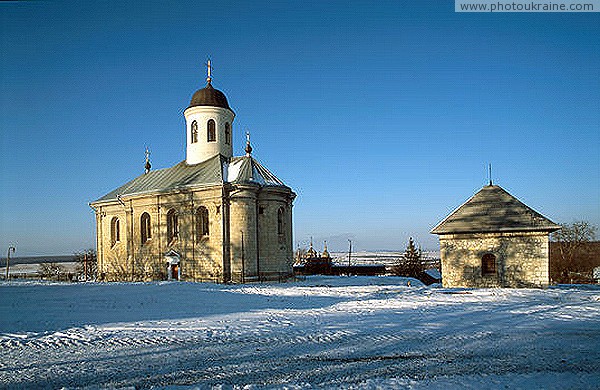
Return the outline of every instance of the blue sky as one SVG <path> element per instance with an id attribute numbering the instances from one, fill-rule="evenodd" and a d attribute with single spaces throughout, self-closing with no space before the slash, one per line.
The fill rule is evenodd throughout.
<path id="1" fill-rule="evenodd" d="M 245 129 L 251 131 L 254 155 L 298 193 L 294 209 L 294 237 L 299 244 L 327 239 L 332 250 L 346 250 L 348 237 L 359 250 L 402 250 L 411 235 L 426 249 L 438 249 L 437 237 L 428 233 L 433 226 L 487 183 L 487 165 L 492 162 L 494 182 L 557 223 L 584 219 L 600 226 L 600 13 L 454 13 L 454 1 L 333 2 L 172 2 L 158 1 L 60 2 L 56 1 L 0 2 L 0 254 L 11 244 L 17 246 L 17 255 L 68 254 L 94 245 L 94 214 L 87 204 L 143 172 L 145 146 L 151 147 L 153 169 L 171 166 L 185 158 L 184 112 L 194 91 L 205 85 L 207 56 L 214 64 L 213 85 L 225 93 L 237 117 L 234 123 L 234 151 L 243 154 Z"/>

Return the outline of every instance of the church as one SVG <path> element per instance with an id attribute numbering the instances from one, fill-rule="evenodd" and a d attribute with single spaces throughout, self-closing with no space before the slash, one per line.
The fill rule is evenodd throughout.
<path id="1" fill-rule="evenodd" d="M 241 283 L 268 280 L 283 280 L 292 274 L 293 256 L 292 225 L 292 208 L 296 193 L 253 157 L 249 136 L 242 156 L 233 156 L 233 123 L 235 116 L 224 93 L 212 87 L 211 66 L 209 60 L 207 84 L 193 94 L 189 106 L 184 110 L 186 149 L 185 160 L 169 168 L 151 171 L 147 152 L 145 173 L 91 203 L 96 219 L 98 279 L 108 281 L 137 280 L 174 280 Z"/>

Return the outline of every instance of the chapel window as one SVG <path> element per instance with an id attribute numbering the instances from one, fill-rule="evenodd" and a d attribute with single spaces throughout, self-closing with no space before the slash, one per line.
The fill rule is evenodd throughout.
<path id="1" fill-rule="evenodd" d="M 111 221 L 111 245 L 113 246 L 120 241 L 120 222 L 118 218 L 117 217 L 113 217 Z"/>
<path id="2" fill-rule="evenodd" d="M 231 143 L 231 126 L 229 122 L 226 122 L 225 125 L 225 143 L 228 145 L 232 144 Z"/>
<path id="3" fill-rule="evenodd" d="M 198 125 L 197 121 L 194 120 L 191 125 L 191 143 L 195 143 L 198 142 Z"/>
<path id="4" fill-rule="evenodd" d="M 141 215 L 140 220 L 141 241 L 142 245 L 146 243 L 151 237 L 151 228 L 150 215 L 146 212 L 145 212 Z"/>
<path id="5" fill-rule="evenodd" d="M 208 210 L 205 206 L 201 206 L 197 209 L 196 216 L 196 231 L 198 239 L 209 236 L 209 215 Z"/>
<path id="6" fill-rule="evenodd" d="M 280 235 L 284 234 L 283 221 L 283 217 L 284 211 L 283 207 L 281 207 L 278 209 L 277 220 L 277 230 L 279 235 Z"/>
<path id="7" fill-rule="evenodd" d="M 170 242 L 177 238 L 178 238 L 179 233 L 178 228 L 178 217 L 176 212 L 174 209 L 170 209 L 167 214 L 167 241 Z"/>
<path id="8" fill-rule="evenodd" d="M 216 140 L 216 127 L 215 122 L 213 119 L 209 119 L 207 123 L 207 141 L 210 142 L 215 142 Z"/>
<path id="9" fill-rule="evenodd" d="M 496 273 L 496 256 L 492 254 L 488 253 L 488 254 L 483 255 L 481 265 L 482 275 L 492 275 Z"/>

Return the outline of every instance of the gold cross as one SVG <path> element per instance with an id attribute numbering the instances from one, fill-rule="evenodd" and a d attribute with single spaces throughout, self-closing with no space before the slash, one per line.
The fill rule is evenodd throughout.
<path id="1" fill-rule="evenodd" d="M 210 59 L 208 59 L 208 61 L 206 65 L 207 67 L 207 79 L 206 79 L 208 83 L 210 83 L 212 79 L 211 75 L 212 73 L 212 68 Z"/>

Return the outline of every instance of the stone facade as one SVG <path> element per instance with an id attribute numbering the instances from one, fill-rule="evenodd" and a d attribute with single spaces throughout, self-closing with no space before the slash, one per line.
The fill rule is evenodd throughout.
<path id="1" fill-rule="evenodd" d="M 234 117 L 224 94 L 211 86 L 208 78 L 208 85 L 194 94 L 189 107 L 185 110 L 187 155 L 186 160 L 170 168 L 152 171 L 147 163 L 147 172 L 90 204 L 96 215 L 98 267 L 99 279 L 108 281 L 131 280 L 176 280 L 218 282 L 245 282 L 263 280 L 281 280 L 291 276 L 293 263 L 292 206 L 295 193 L 251 156 L 252 149 L 248 138 L 245 156 L 232 157 L 231 127 Z"/>
<path id="2" fill-rule="evenodd" d="M 440 249 L 443 287 L 544 287 L 549 284 L 548 269 L 548 233 L 517 233 L 458 234 L 450 234 L 440 235 Z M 482 263 L 484 255 L 493 254 L 495 262 L 495 272 L 484 272 Z"/>
<path id="3" fill-rule="evenodd" d="M 96 206 L 98 267 L 100 280 L 156 280 L 175 279 L 191 281 L 220 282 L 242 282 L 259 280 L 277 280 L 291 276 L 293 260 L 292 231 L 292 202 L 294 197 L 292 191 L 262 190 L 258 187 L 241 190 L 234 185 L 225 192 L 222 186 L 180 193 L 126 197 L 122 197 L 120 202 Z M 197 211 L 200 206 L 208 208 L 209 235 L 198 234 Z M 178 235 L 169 241 L 167 227 L 167 212 L 174 209 L 178 220 Z M 172 251 L 179 257 L 178 276 L 168 274 L 173 267 L 165 260 L 165 255 Z M 150 215 L 150 237 L 143 243 L 141 217 L 145 212 Z M 119 238 L 113 237 L 112 226 L 115 217 L 119 222 Z M 283 212 L 283 233 L 277 232 L 279 209 Z"/>

